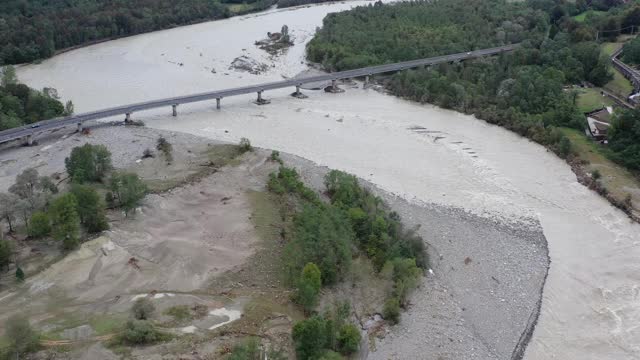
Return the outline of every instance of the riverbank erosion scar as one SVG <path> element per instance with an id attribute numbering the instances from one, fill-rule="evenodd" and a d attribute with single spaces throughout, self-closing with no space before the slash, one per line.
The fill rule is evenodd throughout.
<path id="1" fill-rule="evenodd" d="M 410 306 L 398 326 L 392 327 L 382 339 L 373 339 L 370 344 L 373 348 L 368 359 L 423 359 L 426 353 L 432 359 L 522 359 L 524 351 L 535 326 L 540 311 L 542 292 L 550 263 L 546 240 L 539 225 L 535 220 L 521 225 L 503 223 L 471 214 L 463 210 L 439 205 L 412 202 L 380 189 L 373 184 L 360 179 L 362 183 L 385 201 L 402 219 L 408 227 L 415 227 L 428 244 L 433 273 L 425 277 L 421 286 L 412 297 Z M 305 181 L 318 189 L 322 189 L 322 176 L 329 170 L 298 157 L 284 154 L 283 158 L 286 164 L 295 164 Z"/>

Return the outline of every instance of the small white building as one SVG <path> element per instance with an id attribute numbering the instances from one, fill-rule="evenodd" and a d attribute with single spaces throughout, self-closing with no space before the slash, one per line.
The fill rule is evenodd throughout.
<path id="1" fill-rule="evenodd" d="M 611 107 L 607 107 L 600 109 L 586 113 L 585 114 L 587 120 L 588 128 L 590 133 L 593 138 L 599 141 L 606 141 L 607 139 L 608 128 L 610 127 L 611 119 L 613 111 Z"/>

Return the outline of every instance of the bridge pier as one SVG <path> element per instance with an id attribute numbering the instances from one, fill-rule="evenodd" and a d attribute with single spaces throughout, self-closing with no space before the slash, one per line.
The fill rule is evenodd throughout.
<path id="1" fill-rule="evenodd" d="M 221 98 L 216 98 L 216 108 L 219 110 L 221 107 Z"/>
<path id="2" fill-rule="evenodd" d="M 337 84 L 337 79 L 332 79 L 331 84 L 331 85 L 325 88 L 325 92 L 335 93 L 339 93 L 344 92 L 344 90 L 339 88 Z"/>
<path id="3" fill-rule="evenodd" d="M 254 102 L 258 105 L 263 105 L 271 103 L 269 102 L 271 101 L 263 98 L 262 97 L 262 92 L 264 91 L 258 91 L 257 94 L 257 100 Z"/>
<path id="4" fill-rule="evenodd" d="M 174 105 L 172 105 L 172 116 L 176 117 L 177 115 L 177 107 L 178 105 L 176 104 Z"/>
<path id="5" fill-rule="evenodd" d="M 80 121 L 78 124 L 77 122 L 77 132 L 81 133 L 83 130 L 83 125 Z"/>
<path id="6" fill-rule="evenodd" d="M 290 95 L 292 96 L 301 99 L 307 98 L 307 96 L 300 91 L 301 85 L 302 84 L 298 84 L 297 86 L 296 84 L 296 88 L 295 92 Z"/>
<path id="7" fill-rule="evenodd" d="M 30 135 L 27 135 L 25 143 L 26 146 L 32 146 L 34 141 L 33 139 L 33 135 L 32 134 L 28 134 Z"/>
<path id="8" fill-rule="evenodd" d="M 126 113 L 125 118 L 125 123 L 130 123 L 131 121 L 131 113 Z"/>

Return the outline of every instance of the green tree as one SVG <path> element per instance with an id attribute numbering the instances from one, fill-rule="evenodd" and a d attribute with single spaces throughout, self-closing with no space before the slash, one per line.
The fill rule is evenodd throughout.
<path id="1" fill-rule="evenodd" d="M 326 324 L 325 320 L 318 316 L 314 316 L 308 319 L 303 320 L 295 324 L 293 328 L 292 335 L 296 352 L 297 358 L 301 360 L 313 359 L 317 359 L 323 354 L 326 342 L 326 334 L 325 330 Z"/>
<path id="2" fill-rule="evenodd" d="M 77 204 L 77 212 L 79 215 L 81 223 L 89 233 L 96 233 L 105 230 L 109 228 L 108 222 L 106 216 L 104 203 L 95 189 L 89 185 L 73 184 L 71 188 L 71 193 L 75 196 Z"/>
<path id="3" fill-rule="evenodd" d="M 6 336 L 10 344 L 10 350 L 16 359 L 25 354 L 37 350 L 39 346 L 39 335 L 31 326 L 28 320 L 25 316 L 18 314 L 19 315 L 14 315 L 9 318 L 6 323 Z"/>
<path id="4" fill-rule="evenodd" d="M 67 172 L 71 177 L 73 182 L 80 183 L 102 181 L 107 174 L 112 169 L 111 154 L 104 145 L 92 145 L 87 143 L 85 145 L 73 148 L 69 157 L 65 158 L 65 164 Z"/>
<path id="5" fill-rule="evenodd" d="M 9 266 L 11 259 L 12 252 L 12 248 L 11 244 L 8 240 L 4 239 L 0 239 L 0 271 L 4 270 Z"/>
<path id="6" fill-rule="evenodd" d="M 2 76 L 0 80 L 0 86 L 5 87 L 12 85 L 17 84 L 18 80 L 17 79 L 16 72 L 14 67 L 10 65 L 9 65 L 2 67 Z"/>
<path id="7" fill-rule="evenodd" d="M 40 177 L 37 170 L 33 168 L 30 168 L 25 170 L 17 176 L 14 184 L 9 189 L 9 191 L 28 203 L 28 207 L 31 212 L 43 208 L 49 199 L 50 195 L 57 192 L 57 188 L 50 178 L 46 176 Z"/>
<path id="8" fill-rule="evenodd" d="M 147 298 L 138 298 L 132 307 L 132 313 L 133 317 L 137 320 L 149 320 L 153 315 L 155 311 L 155 307 L 153 303 Z"/>
<path id="9" fill-rule="evenodd" d="M 640 170 L 640 110 L 635 109 L 631 110 L 624 110 L 617 114 L 613 121 L 608 133 L 609 147 L 612 153 L 611 156 L 613 160 L 633 170 Z"/>
<path id="10" fill-rule="evenodd" d="M 394 297 L 387 299 L 384 305 L 383 310 L 383 315 L 384 319 L 394 324 L 398 323 L 400 318 L 400 305 L 398 299 Z"/>
<path id="11" fill-rule="evenodd" d="M 0 193 L 0 218 L 4 219 L 7 223 L 9 227 L 9 231 L 12 232 L 14 231 L 14 225 L 16 218 L 16 214 L 18 210 L 17 206 L 19 199 L 16 195 L 8 193 Z"/>
<path id="12" fill-rule="evenodd" d="M 138 206 L 139 206 L 147 191 L 147 187 L 141 179 L 135 173 L 118 173 L 120 172 L 112 174 L 110 181 L 110 189 L 113 197 L 120 207 L 122 207 L 127 215 Z"/>
<path id="13" fill-rule="evenodd" d="M 78 206 L 75 197 L 71 192 L 54 199 L 49 210 L 50 218 L 52 226 L 52 233 L 54 238 L 62 243 L 63 249 L 70 250 L 76 247 L 79 243 L 80 221 L 77 211 Z"/>
<path id="14" fill-rule="evenodd" d="M 318 267 L 313 263 L 307 263 L 303 269 L 298 283 L 298 290 L 297 299 L 307 312 L 311 311 L 317 304 L 319 292 L 322 284 L 321 279 L 321 273 Z"/>
<path id="15" fill-rule="evenodd" d="M 21 267 L 19 266 L 16 267 L 15 275 L 16 281 L 20 282 L 20 283 L 24 282 L 25 278 L 25 274 Z"/>
<path id="16" fill-rule="evenodd" d="M 28 233 L 30 237 L 35 238 L 41 238 L 50 235 L 51 231 L 51 226 L 49 217 L 47 213 L 39 211 L 32 214 L 30 224 L 28 229 Z"/>
<path id="17" fill-rule="evenodd" d="M 360 344 L 361 338 L 361 334 L 359 329 L 355 325 L 351 324 L 344 324 L 340 329 L 338 337 L 338 349 L 341 353 L 345 355 L 349 355 L 358 351 Z"/>
<path id="18" fill-rule="evenodd" d="M 74 110 L 75 111 L 73 102 L 70 100 L 65 103 L 64 114 L 66 116 L 70 116 L 74 114 Z"/>

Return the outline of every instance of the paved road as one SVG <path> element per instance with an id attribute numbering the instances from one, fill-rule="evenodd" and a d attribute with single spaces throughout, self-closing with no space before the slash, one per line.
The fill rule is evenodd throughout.
<path id="1" fill-rule="evenodd" d="M 398 71 L 423 66 L 427 66 L 493 55 L 514 50 L 519 44 L 513 44 L 504 46 L 448 55 L 369 67 L 308 77 L 299 78 L 209 92 L 126 105 L 60 118 L 42 121 L 37 123 L 0 132 L 0 143 L 32 136 L 37 133 L 76 124 L 80 124 L 87 121 L 128 114 L 139 111 L 182 104 L 204 101 L 283 88 L 299 86 L 309 83 L 330 81 Z"/>

